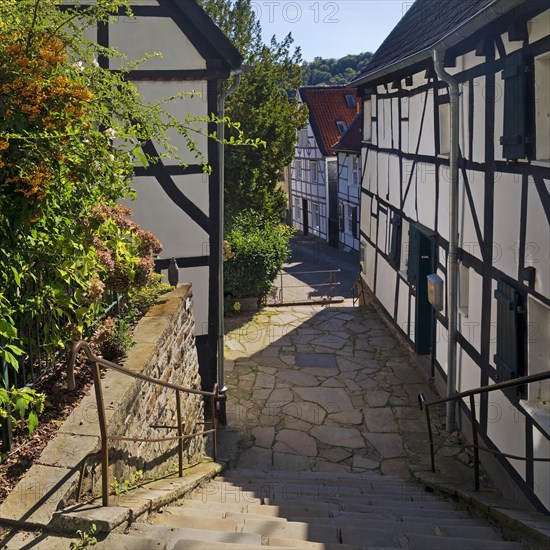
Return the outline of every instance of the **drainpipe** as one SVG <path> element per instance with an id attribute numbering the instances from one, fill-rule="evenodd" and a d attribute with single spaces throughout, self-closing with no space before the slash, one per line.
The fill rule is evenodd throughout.
<path id="1" fill-rule="evenodd" d="M 445 51 L 435 49 L 432 53 L 436 73 L 439 79 L 447 84 L 449 90 L 450 104 L 450 149 L 449 162 L 450 182 L 449 205 L 449 247 L 447 273 L 449 306 L 448 313 L 448 362 L 447 385 L 447 397 L 456 394 L 457 367 L 457 317 L 458 255 L 458 241 L 459 237 L 458 230 L 458 201 L 459 197 L 458 188 L 459 123 L 459 87 L 457 79 L 445 71 L 443 64 Z M 446 406 L 446 428 L 448 432 L 456 432 L 456 402 L 448 402 Z"/>
<path id="2" fill-rule="evenodd" d="M 217 353 L 217 381 L 219 392 L 219 419 L 225 426 L 227 422 L 226 411 L 227 389 L 225 385 L 224 356 L 224 269 L 223 265 L 224 245 L 224 186 L 225 180 L 224 173 L 225 151 L 225 146 L 223 142 L 225 137 L 225 126 L 223 122 L 218 123 L 218 137 L 220 141 L 218 158 L 219 166 L 219 235 L 218 256 L 219 260 L 218 269 L 218 330 Z M 242 73 L 233 74 L 235 80 L 230 87 L 221 91 L 218 100 L 218 111 L 220 119 L 225 118 L 225 101 L 230 94 L 237 90 L 241 82 Z"/>

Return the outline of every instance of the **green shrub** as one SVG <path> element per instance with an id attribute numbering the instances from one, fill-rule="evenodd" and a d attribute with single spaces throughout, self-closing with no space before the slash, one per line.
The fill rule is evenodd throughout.
<path id="1" fill-rule="evenodd" d="M 226 311 L 233 311 L 235 304 L 239 298 L 250 296 L 258 297 L 260 302 L 267 296 L 278 273 L 290 255 L 289 241 L 294 231 L 292 228 L 278 224 L 266 219 L 256 212 L 247 211 L 230 220 L 226 229 L 226 239 L 229 245 L 230 251 L 226 251 L 224 265 L 225 305 Z"/>

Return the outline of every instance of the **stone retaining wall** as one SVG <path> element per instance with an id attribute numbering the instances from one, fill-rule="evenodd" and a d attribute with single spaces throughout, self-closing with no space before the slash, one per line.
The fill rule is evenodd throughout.
<path id="1" fill-rule="evenodd" d="M 152 308 L 140 322 L 135 333 L 136 345 L 123 365 L 156 379 L 199 391 L 201 385 L 195 341 L 195 326 L 192 297 L 190 285 L 185 285 L 175 290 L 159 304 Z M 177 436 L 176 391 L 135 379 L 131 386 L 117 405 L 115 413 L 109 423 L 108 434 L 146 439 Z M 159 442 L 135 442 L 124 441 L 111 443 L 111 474 L 118 479 L 124 479 L 134 468 L 142 471 L 148 476 L 156 476 L 172 472 L 177 464 L 177 441 Z M 203 397 L 182 392 L 180 396 L 184 434 L 190 434 L 203 431 Z M 199 463 L 205 452 L 203 436 L 184 441 L 184 466 Z M 149 354 L 145 348 L 152 344 L 153 348 Z"/>
<path id="2" fill-rule="evenodd" d="M 50 441 L 38 459 L 0 506 L 0 519 L 45 527 L 56 510 L 65 506 L 75 495 L 81 464 L 88 455 L 95 453 L 87 462 L 83 490 L 99 494 L 101 490 L 101 477 L 99 456 L 100 436 L 95 392 L 92 388 L 63 424 L 56 436 Z M 135 372 L 147 374 L 191 389 L 200 389 L 197 359 L 191 285 L 183 285 L 163 297 L 138 323 L 135 333 L 135 343 L 123 365 Z M 159 436 L 176 435 L 176 431 L 153 426 L 176 426 L 175 392 L 160 389 L 113 370 L 107 370 L 102 381 L 107 426 L 110 434 L 145 438 Z M 177 441 L 159 443 L 119 442 L 110 443 L 111 476 L 121 482 L 137 469 L 143 470 L 145 476 L 151 477 L 174 471 L 177 460 Z M 203 430 L 203 401 L 195 396 L 182 396 L 182 408 L 185 434 Z M 186 441 L 184 460 L 186 464 L 195 464 L 204 456 L 204 437 Z"/>

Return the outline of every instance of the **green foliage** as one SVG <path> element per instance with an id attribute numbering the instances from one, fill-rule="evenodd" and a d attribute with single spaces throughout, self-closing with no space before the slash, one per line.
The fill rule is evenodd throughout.
<path id="1" fill-rule="evenodd" d="M 150 284 L 144 287 L 132 291 L 128 297 L 128 312 L 126 315 L 127 318 L 134 319 L 145 314 L 156 302 L 161 295 L 171 291 L 172 287 L 167 283 L 162 282 L 162 275 L 154 273 Z"/>
<path id="2" fill-rule="evenodd" d="M 337 59 L 324 59 L 320 57 L 316 57 L 312 62 L 306 62 L 302 63 L 302 78 L 304 86 L 319 86 L 342 85 L 348 84 L 352 80 L 360 73 L 372 56 L 372 52 L 366 52 L 355 55 L 350 55 Z"/>
<path id="3" fill-rule="evenodd" d="M 82 550 L 90 546 L 97 544 L 97 540 L 96 536 L 98 532 L 97 525 L 93 522 L 90 527 L 87 531 L 77 530 L 77 535 L 81 538 L 77 541 L 72 541 L 70 544 L 70 550 Z"/>
<path id="4" fill-rule="evenodd" d="M 136 472 L 132 473 L 125 479 L 121 481 L 116 478 L 111 482 L 110 486 L 111 494 L 119 495 L 127 493 L 130 489 L 134 487 L 143 479 L 144 475 L 142 470 L 137 470 Z"/>
<path id="5" fill-rule="evenodd" d="M 257 296 L 261 301 L 267 296 L 275 279 L 283 264 L 290 257 L 290 249 L 289 242 L 294 230 L 286 226 L 278 224 L 253 211 L 244 211 L 229 222 L 229 226 L 226 230 L 226 238 L 229 244 L 231 252 L 224 263 L 224 274 L 225 304 L 228 311 L 234 310 L 239 298 L 250 296 Z"/>
<path id="6" fill-rule="evenodd" d="M 18 389 L 13 387 L 10 391 L 0 387 L 0 419 L 5 419 L 9 417 L 14 424 L 20 421 L 26 422 L 29 434 L 32 435 L 38 424 L 38 416 L 44 409 L 45 395 L 32 389 L 26 388 Z"/>
<path id="7" fill-rule="evenodd" d="M 246 209 L 252 209 L 278 221 L 282 219 L 286 202 L 284 192 L 278 186 L 280 172 L 293 158 L 296 139 L 296 130 L 304 125 L 307 117 L 306 109 L 290 99 L 288 91 L 296 90 L 301 84 L 300 49 L 293 49 L 293 40 L 290 34 L 279 42 L 274 37 L 268 45 L 263 44 L 261 38 L 261 28 L 252 8 L 251 0 L 202 0 L 200 3 L 241 52 L 250 71 L 244 74 L 239 87 L 226 101 L 226 112 L 231 119 L 240 121 L 240 130 L 247 134 L 256 136 L 265 142 L 265 148 L 232 148 L 227 151 L 225 161 L 225 202 L 228 215 L 234 215 Z M 233 136 L 235 130 L 231 128 L 228 135 Z"/>
<path id="8" fill-rule="evenodd" d="M 107 317 L 94 332 L 91 339 L 92 344 L 96 347 L 101 355 L 107 360 L 114 361 L 123 358 L 135 343 L 132 335 L 130 331 L 130 323 L 127 318 L 115 317 Z"/>

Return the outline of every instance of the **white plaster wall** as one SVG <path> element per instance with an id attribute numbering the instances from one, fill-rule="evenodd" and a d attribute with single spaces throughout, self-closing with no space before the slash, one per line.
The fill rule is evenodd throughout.
<path id="1" fill-rule="evenodd" d="M 470 189 L 473 199 L 473 209 L 470 204 L 465 191 L 464 181 L 461 173 L 459 173 L 460 199 L 459 219 L 460 247 L 469 253 L 481 259 L 481 249 L 482 243 L 479 242 L 474 224 L 474 213 L 476 217 L 483 237 L 484 219 L 484 190 L 485 186 L 483 173 L 471 170 L 467 170 L 467 175 Z M 446 224 L 448 227 L 448 219 L 443 220 L 439 220 L 439 224 Z M 446 182 L 447 187 L 448 189 L 448 182 Z"/>
<path id="2" fill-rule="evenodd" d="M 134 82 L 139 92 L 145 100 L 154 102 L 164 98 L 171 97 L 181 92 L 200 92 L 200 96 L 187 96 L 181 99 L 172 100 L 164 105 L 165 110 L 172 116 L 181 122 L 185 122 L 187 114 L 198 117 L 204 117 L 208 115 L 207 93 L 206 83 L 201 81 L 178 82 L 168 81 L 142 81 Z M 190 152 L 183 137 L 175 131 L 169 131 L 172 146 L 176 147 L 183 161 L 188 164 L 194 164 L 198 162 L 194 153 Z M 198 150 L 206 155 L 208 139 L 206 135 L 207 127 L 206 123 L 198 122 L 187 124 L 193 129 L 190 133 L 197 145 Z M 164 164 L 169 165 L 180 164 L 177 159 L 163 159 Z M 159 153 L 165 152 L 158 143 L 154 143 Z M 194 131 L 196 126 L 200 132 Z"/>
<path id="3" fill-rule="evenodd" d="M 468 317 L 459 316 L 459 328 L 464 337 L 468 340 L 477 351 L 481 352 L 481 336 L 482 294 L 482 286 L 483 278 L 473 268 L 469 268 L 469 286 Z"/>
<path id="4" fill-rule="evenodd" d="M 391 118 L 392 98 L 378 98 L 378 119 L 379 131 L 378 136 L 379 140 L 378 145 L 383 148 L 392 148 L 391 123 Z"/>
<path id="5" fill-rule="evenodd" d="M 409 288 L 403 279 L 399 279 L 399 298 L 397 316 L 397 324 L 406 335 L 410 335 L 410 328 L 408 320 L 409 306 Z"/>
<path id="6" fill-rule="evenodd" d="M 370 239 L 371 235 L 371 217 L 370 215 L 372 202 L 372 198 L 366 194 L 362 194 L 361 198 L 360 221 L 360 228 Z"/>
<path id="7" fill-rule="evenodd" d="M 485 96 L 486 92 L 485 85 L 485 76 L 481 76 L 474 79 L 474 103 L 473 112 L 474 116 L 473 149 L 472 161 L 483 163 L 485 159 Z"/>
<path id="8" fill-rule="evenodd" d="M 457 350 L 457 392 L 465 391 L 476 388 L 480 386 L 480 369 L 468 354 L 459 344 Z M 468 398 L 467 403 L 469 409 L 469 400 Z"/>
<path id="9" fill-rule="evenodd" d="M 420 140 L 419 154 L 424 155 L 434 155 L 434 145 L 433 130 L 434 126 L 433 107 L 434 98 L 430 91 L 426 96 L 425 92 L 410 97 L 409 114 L 409 134 L 408 139 L 410 151 L 416 151 L 419 138 L 420 128 L 424 106 L 424 102 L 427 102 L 423 128 Z"/>
<path id="10" fill-rule="evenodd" d="M 418 212 L 418 221 L 430 229 L 434 229 L 435 222 L 436 194 L 435 171 L 434 165 L 430 164 L 418 163 L 417 176 L 417 186 L 418 198 L 417 202 Z"/>
<path id="11" fill-rule="evenodd" d="M 396 273 L 394 269 L 390 266 L 386 260 L 379 255 L 378 257 L 377 278 L 377 297 L 392 318 L 394 314 L 394 299 L 395 295 Z"/>
<path id="12" fill-rule="evenodd" d="M 387 200 L 389 191 L 389 155 L 380 153 L 378 155 L 377 172 L 376 179 L 377 177 L 378 190 L 378 194 L 381 199 Z"/>
<path id="13" fill-rule="evenodd" d="M 400 184 L 399 186 L 400 176 L 399 165 L 400 161 L 398 155 L 388 155 L 388 160 L 389 202 L 397 208 L 400 208 Z"/>
<path id="14" fill-rule="evenodd" d="M 536 270 L 535 290 L 544 296 L 550 297 L 550 227 L 539 196 L 533 181 L 529 177 L 528 190 L 528 205 L 525 258 L 525 266 L 533 266 Z M 550 193 L 550 180 L 546 180 L 544 184 Z"/>
<path id="15" fill-rule="evenodd" d="M 526 456 L 525 437 L 525 418 L 501 391 L 492 391 L 489 395 L 487 434 L 500 451 L 520 456 Z M 508 459 L 521 476 L 525 477 L 525 461 Z"/>
<path id="16" fill-rule="evenodd" d="M 128 61 L 133 62 L 144 58 L 147 54 L 151 55 L 158 52 L 163 55 L 153 57 L 140 65 L 140 69 L 147 70 L 159 69 L 172 70 L 206 69 L 206 62 L 185 35 L 171 18 L 151 17 L 138 17 L 132 18 L 118 17 L 116 22 L 109 23 L 109 36 L 110 44 L 126 54 L 127 61 L 114 58 L 110 60 L 110 69 L 118 69 L 126 65 Z"/>
<path id="17" fill-rule="evenodd" d="M 494 200 L 494 237 L 493 266 L 515 279 L 518 277 L 518 249 L 520 229 L 521 181 L 521 177 L 513 174 L 495 173 Z"/>
<path id="18" fill-rule="evenodd" d="M 365 276 L 367 285 L 371 290 L 374 290 L 374 283 L 375 265 L 376 251 L 374 247 L 370 243 L 366 243 L 366 272 Z"/>
<path id="19" fill-rule="evenodd" d="M 534 491 L 537 496 L 548 509 L 550 509 L 550 491 L 549 470 L 547 462 L 534 462 Z M 550 455 L 550 441 L 534 426 L 533 433 L 534 458 L 548 458 Z"/>
<path id="20" fill-rule="evenodd" d="M 196 323 L 196 335 L 200 336 L 208 334 L 208 320 L 209 298 L 209 268 L 205 266 L 200 267 L 179 269 L 179 281 L 188 282 L 192 284 L 194 302 L 195 306 L 194 310 Z"/>
<path id="21" fill-rule="evenodd" d="M 160 258 L 204 256 L 209 254 L 209 235 L 184 213 L 164 192 L 154 177 L 138 177 L 133 180 L 132 184 L 136 191 L 138 199 L 128 204 L 134 213 L 133 218 L 145 229 L 153 232 L 163 243 L 163 249 Z"/>
<path id="22" fill-rule="evenodd" d="M 532 19 L 528 22 L 528 33 L 529 43 L 535 42 L 549 35 L 550 33 L 550 8 L 544 12 L 538 15 Z"/>
<path id="23" fill-rule="evenodd" d="M 448 344 L 448 332 L 446 328 L 438 321 L 436 323 L 436 358 L 443 372 L 447 374 L 447 364 L 448 356 L 447 358 Z"/>

